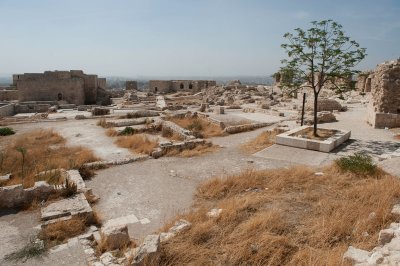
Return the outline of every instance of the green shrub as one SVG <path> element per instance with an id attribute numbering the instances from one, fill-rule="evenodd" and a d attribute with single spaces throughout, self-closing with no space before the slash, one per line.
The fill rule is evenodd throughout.
<path id="1" fill-rule="evenodd" d="M 121 135 L 132 135 L 136 133 L 136 130 L 134 128 L 130 127 L 126 127 L 118 134 Z"/>
<path id="2" fill-rule="evenodd" d="M 8 127 L 3 127 L 5 128 L 0 128 L 0 136 L 6 136 L 15 134 L 15 131 L 13 129 Z"/>
<path id="3" fill-rule="evenodd" d="M 344 171 L 349 171 L 358 174 L 367 175 L 371 175 L 375 174 L 377 170 L 377 166 L 373 163 L 373 161 L 372 157 L 366 154 L 360 153 L 356 153 L 353 155 L 351 155 L 340 158 L 335 161 L 338 166 Z"/>

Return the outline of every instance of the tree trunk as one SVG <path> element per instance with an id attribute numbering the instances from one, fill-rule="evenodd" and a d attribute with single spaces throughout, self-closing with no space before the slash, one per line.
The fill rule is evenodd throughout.
<path id="1" fill-rule="evenodd" d="M 318 93 L 315 93 L 314 91 L 314 121 L 313 130 L 313 134 L 316 138 L 318 136 L 317 131 L 317 121 L 318 105 Z"/>

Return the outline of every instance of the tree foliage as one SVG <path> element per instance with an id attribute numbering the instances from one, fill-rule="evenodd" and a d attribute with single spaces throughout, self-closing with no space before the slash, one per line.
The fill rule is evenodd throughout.
<path id="1" fill-rule="evenodd" d="M 343 86 L 343 80 L 351 80 L 352 75 L 358 72 L 352 68 L 359 63 L 366 55 L 366 49 L 361 47 L 358 43 L 345 35 L 340 24 L 331 20 L 311 21 L 312 27 L 306 30 L 296 28 L 293 33 L 287 33 L 283 36 L 288 42 L 281 45 L 287 54 L 288 58 L 281 61 L 283 65 L 280 71 L 282 76 L 281 79 L 281 87 L 292 92 L 304 87 L 308 87 L 313 90 L 315 102 L 314 105 L 314 133 L 316 136 L 317 109 L 318 95 L 327 83 L 329 83 L 329 87 L 337 92 L 341 93 L 352 86 Z"/>

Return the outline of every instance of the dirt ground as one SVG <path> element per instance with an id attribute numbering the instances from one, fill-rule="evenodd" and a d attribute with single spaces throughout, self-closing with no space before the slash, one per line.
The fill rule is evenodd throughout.
<path id="1" fill-rule="evenodd" d="M 400 142 L 395 140 L 392 131 L 372 128 L 364 121 L 365 107 L 360 104 L 349 105 L 349 110 L 337 115 L 338 122 L 324 124 L 320 127 L 331 129 L 348 129 L 352 131 L 351 141 L 329 154 L 293 148 L 274 145 L 255 154 L 247 154 L 239 149 L 242 144 L 254 138 L 268 128 L 262 128 L 254 131 L 219 137 L 211 138 L 212 143 L 222 147 L 219 151 L 192 158 L 168 157 L 146 160 L 99 170 L 94 178 L 86 183 L 101 198 L 95 206 L 103 220 L 132 215 L 136 216 L 139 222 L 129 225 L 129 231 L 132 237 L 140 238 L 158 229 L 163 223 L 191 206 L 193 193 L 197 185 L 202 181 L 215 176 L 222 176 L 237 173 L 247 168 L 262 169 L 285 167 L 296 164 L 304 164 L 318 167 L 327 164 L 342 155 L 351 152 L 365 150 L 378 157 L 400 149 Z M 127 149 L 116 147 L 113 138 L 106 136 L 105 129 L 96 125 L 97 120 L 93 119 L 81 120 L 76 120 L 72 118 L 66 121 L 33 123 L 13 125 L 18 134 L 34 129 L 47 128 L 52 128 L 66 138 L 69 145 L 81 145 L 92 149 L 96 155 L 106 160 L 119 159 L 133 156 Z M 26 236 L 35 232 L 34 227 L 39 224 L 38 214 L 34 212 L 21 212 L 17 213 L 0 213 L 0 236 L 2 240 L 0 251 L 0 258 L 19 247 L 26 241 Z M 258 122 L 282 121 L 282 117 L 234 111 L 228 113 L 224 119 L 251 119 Z M 69 256 L 79 247 L 72 247 L 63 253 L 49 255 L 41 265 L 52 265 L 53 259 L 59 256 Z M 396 160 L 388 161 L 387 168 L 400 172 L 400 166 Z M 296 126 L 295 121 L 284 121 L 291 128 Z M 77 260 L 84 261 L 85 255 L 77 253 Z"/>

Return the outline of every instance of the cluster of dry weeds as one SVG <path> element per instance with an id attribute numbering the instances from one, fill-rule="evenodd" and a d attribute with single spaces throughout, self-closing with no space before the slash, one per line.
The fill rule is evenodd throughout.
<path id="1" fill-rule="evenodd" d="M 279 132 L 274 130 L 272 131 L 265 131 L 261 133 L 255 138 L 241 145 L 241 150 L 246 153 L 251 154 L 262 150 L 274 144 L 275 142 L 275 138 L 278 133 Z"/>
<path id="2" fill-rule="evenodd" d="M 181 127 L 191 131 L 198 134 L 200 136 L 204 138 L 207 138 L 219 136 L 224 136 L 225 132 L 221 129 L 221 127 L 206 120 L 207 119 L 199 118 L 179 118 L 172 117 L 168 118 L 168 120 L 173 122 L 180 126 Z"/>
<path id="3" fill-rule="evenodd" d="M 81 147 L 74 147 L 66 146 L 66 140 L 57 133 L 51 130 L 37 130 L 9 138 L 10 143 L 3 148 L 0 152 L 0 170 L 2 174 L 11 173 L 13 177 L 11 180 L 3 185 L 23 184 L 26 188 L 33 185 L 35 181 L 45 180 L 53 184 L 58 184 L 63 182 L 59 176 L 49 175 L 35 176 L 40 172 L 48 170 L 62 168 L 66 169 L 79 168 L 85 163 L 98 160 L 91 150 Z"/>
<path id="4" fill-rule="evenodd" d="M 215 152 L 219 150 L 221 148 L 218 146 L 210 144 L 212 143 L 208 143 L 206 144 L 198 145 L 192 149 L 180 150 L 172 150 L 168 151 L 166 155 L 169 156 L 174 156 L 187 158 L 191 157 L 200 156 L 209 153 Z"/>
<path id="5" fill-rule="evenodd" d="M 186 219 L 192 223 L 191 228 L 168 241 L 162 245 L 161 265 L 341 265 L 343 254 L 349 245 L 365 249 L 370 249 L 377 245 L 378 232 L 396 219 L 391 213 L 392 205 L 398 202 L 400 195 L 400 180 L 379 170 L 375 175 L 362 178 L 350 173 L 343 173 L 335 165 L 323 169 L 323 175 L 315 175 L 315 170 L 304 167 L 295 167 L 288 169 L 257 171 L 246 171 L 238 175 L 208 180 L 198 187 L 193 210 L 189 213 L 176 217 Z M 223 210 L 218 218 L 209 218 L 206 213 L 212 208 L 219 208 Z M 173 221 L 164 227 L 169 229 Z"/>
<path id="6" fill-rule="evenodd" d="M 158 141 L 156 140 L 151 139 L 147 136 L 144 134 L 134 134 L 136 135 L 124 136 L 119 136 L 115 142 L 119 147 L 126 148 L 130 150 L 134 153 L 142 154 L 146 154 L 149 155 L 157 146 L 158 148 Z"/>

